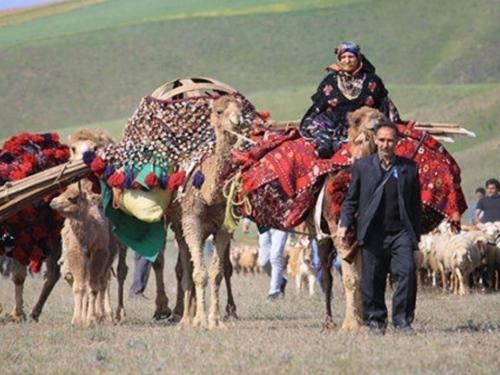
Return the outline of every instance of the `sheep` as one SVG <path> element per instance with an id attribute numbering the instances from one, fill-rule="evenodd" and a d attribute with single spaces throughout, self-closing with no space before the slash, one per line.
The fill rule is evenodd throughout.
<path id="1" fill-rule="evenodd" d="M 257 261 L 258 255 L 258 249 L 247 245 L 246 245 L 241 248 L 238 261 L 239 267 L 243 272 L 245 274 L 249 273 L 254 274 L 260 272 Z"/>
<path id="2" fill-rule="evenodd" d="M 287 269 L 288 274 L 295 278 L 297 294 L 301 294 L 299 292 L 307 287 L 310 296 L 314 295 L 314 288 L 316 273 L 312 264 L 312 252 L 310 242 L 306 237 L 296 242 L 294 247 L 289 247 L 285 250 L 287 258 L 288 256 Z"/>

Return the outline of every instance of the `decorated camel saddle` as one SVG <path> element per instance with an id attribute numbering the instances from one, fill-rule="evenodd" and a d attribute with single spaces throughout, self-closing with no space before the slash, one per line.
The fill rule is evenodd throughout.
<path id="1" fill-rule="evenodd" d="M 206 78 L 192 78 L 168 82 L 141 100 L 137 109 L 128 121 L 124 129 L 122 139 L 99 152 L 88 152 L 83 155 L 84 162 L 89 165 L 93 173 L 99 178 L 104 211 L 114 224 L 115 232 L 123 242 L 152 261 L 164 245 L 165 237 L 164 218 L 170 204 L 175 199 L 180 200 L 186 183 L 190 181 L 195 188 L 200 189 L 205 179 L 204 173 L 198 167 L 203 160 L 214 153 L 216 142 L 215 132 L 210 122 L 212 103 L 221 96 L 228 95 L 235 99 L 242 106 L 243 128 L 250 131 L 252 125 L 260 119 L 253 106 L 244 96 L 225 84 Z M 237 136 L 246 137 L 245 131 Z"/>
<path id="2" fill-rule="evenodd" d="M 239 179 L 239 189 L 231 197 L 234 217 L 248 216 L 260 226 L 289 230 L 303 221 L 315 202 L 327 175 L 336 177 L 328 179 L 325 194 L 329 195 L 330 209 L 334 216 L 339 217 L 341 204 L 347 191 L 351 177 L 349 168 L 355 158 L 368 155 L 375 152 L 374 134 L 373 129 L 375 123 L 383 118 L 383 114 L 373 109 L 364 107 L 350 114 L 349 142 L 344 144 L 330 159 L 319 159 L 315 154 L 314 145 L 301 137 L 296 129 L 265 135 L 248 153 L 235 155 L 233 162 L 241 167 L 242 173 L 234 177 Z M 415 123 L 411 122 L 397 125 L 400 136 L 396 150 L 397 155 L 414 160 L 418 164 L 423 208 L 423 228 L 425 233 L 435 228 L 443 219 L 447 219 L 455 228 L 459 228 L 460 217 L 467 208 L 461 186 L 460 169 L 455 160 L 436 139 L 425 132 L 415 129 Z"/>

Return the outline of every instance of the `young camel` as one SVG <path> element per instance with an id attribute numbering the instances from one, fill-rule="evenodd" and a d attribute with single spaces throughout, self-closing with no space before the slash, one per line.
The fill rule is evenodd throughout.
<path id="1" fill-rule="evenodd" d="M 200 170 L 205 174 L 205 181 L 199 190 L 192 185 L 191 181 L 187 181 L 185 194 L 180 203 L 181 213 L 181 225 L 186 245 L 190 250 L 192 265 L 192 279 L 194 283 L 196 298 L 195 316 L 192 320 L 190 313 L 194 309 L 192 305 L 193 301 L 192 290 L 189 286 L 189 275 L 184 276 L 188 284 L 184 286 L 184 313 L 180 324 L 201 327 L 207 327 L 207 320 L 205 312 L 205 290 L 207 283 L 207 273 L 203 258 L 203 246 L 206 239 L 210 234 L 214 234 L 215 250 L 210 268 L 210 291 L 211 297 L 208 320 L 208 329 L 223 327 L 220 316 L 219 301 L 219 291 L 224 269 L 223 265 L 229 263 L 229 245 L 231 236 L 223 227 L 225 208 L 226 203 L 219 184 L 223 168 L 238 140 L 233 134 L 238 133 L 243 125 L 242 108 L 239 102 L 231 96 L 223 96 L 213 101 L 210 120 L 216 135 L 216 145 L 214 154 L 205 159 L 200 166 Z M 183 269 L 191 269 L 191 264 L 187 257 L 183 257 Z"/>
<path id="2" fill-rule="evenodd" d="M 51 207 L 59 212 L 66 218 L 62 232 L 62 242 L 64 250 L 64 260 L 67 264 L 72 277 L 72 283 L 74 298 L 74 312 L 71 324 L 78 325 L 89 325 L 106 318 L 112 321 L 112 313 L 108 302 L 106 303 L 108 282 L 110 277 L 112 261 L 114 255 L 110 249 L 110 224 L 99 208 L 100 195 L 92 193 L 86 181 L 80 182 L 69 186 L 64 193 L 52 200 Z"/>
<path id="3" fill-rule="evenodd" d="M 110 135 L 105 130 L 99 129 L 94 129 L 82 128 L 69 136 L 68 141 L 71 153 L 70 160 L 81 160 L 86 151 L 95 151 L 104 147 L 114 142 Z M 127 249 L 116 237 L 112 232 L 111 227 L 108 235 L 109 239 L 109 249 L 113 255 L 111 261 L 116 256 L 113 254 L 118 254 L 118 261 L 116 274 L 118 285 L 118 296 L 117 307 L 115 317 L 117 321 L 124 319 L 126 315 L 124 307 L 124 284 L 128 270 L 126 263 L 126 255 Z M 64 260 L 65 258 L 64 249 L 63 249 L 61 258 L 63 261 L 63 275 L 70 283 L 72 279 L 71 273 L 66 273 Z M 109 310 L 109 289 L 106 298 L 106 306 Z M 89 184 L 85 183 L 86 188 L 90 188 Z"/>

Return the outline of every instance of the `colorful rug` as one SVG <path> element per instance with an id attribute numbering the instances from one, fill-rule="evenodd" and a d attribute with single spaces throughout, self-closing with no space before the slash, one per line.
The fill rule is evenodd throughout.
<path id="1" fill-rule="evenodd" d="M 43 259 L 49 256 L 53 241 L 60 241 L 60 233 L 64 219 L 55 211 L 50 208 L 49 203 L 55 195 L 51 194 L 23 209 L 3 222 L 0 229 L 0 255 L 6 255 L 15 259 L 24 265 L 30 265 L 31 271 L 36 272 L 40 270 Z M 58 133 L 35 134 L 23 133 L 12 137 L 5 142 L 0 151 L 0 184 L 3 185 L 8 182 L 18 180 L 33 174 L 66 162 L 69 157 L 69 150 L 67 146 L 60 143 Z"/>
<path id="2" fill-rule="evenodd" d="M 327 194 L 331 194 L 332 210 L 337 217 L 351 178 L 349 168 L 352 163 L 349 144 L 345 144 L 329 159 L 320 159 L 315 156 L 313 145 L 299 136 L 295 129 L 283 134 L 273 134 L 264 139 L 253 149 L 245 155 L 238 155 L 238 159 L 244 168 L 242 177 L 243 183 L 239 200 L 248 199 L 252 207 L 251 212 L 239 212 L 252 218 L 259 226 L 286 229 L 290 229 L 299 224 L 313 206 L 325 175 L 341 173 L 327 186 Z M 433 230 L 445 217 L 458 230 L 460 223 L 460 216 L 467 208 L 464 195 L 461 188 L 460 168 L 453 158 L 440 143 L 430 136 L 425 136 L 411 124 L 397 126 L 402 136 L 396 148 L 397 155 L 413 159 L 419 167 L 422 200 L 423 204 L 423 223 L 424 233 Z"/>

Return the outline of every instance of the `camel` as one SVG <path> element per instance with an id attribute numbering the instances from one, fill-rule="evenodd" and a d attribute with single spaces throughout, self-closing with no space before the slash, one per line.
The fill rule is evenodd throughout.
<path id="1" fill-rule="evenodd" d="M 192 325 L 196 327 L 207 327 L 207 319 L 205 311 L 205 290 L 207 283 L 207 273 L 203 258 L 203 246 L 206 239 L 210 234 L 214 234 L 215 248 L 209 273 L 211 297 L 208 320 L 208 329 L 223 327 L 220 316 L 219 299 L 219 289 L 224 273 L 230 277 L 229 272 L 233 272 L 230 267 L 229 250 L 231 236 L 223 227 L 226 202 L 219 184 L 223 168 L 238 140 L 233 133 L 239 133 L 243 122 L 240 103 L 234 98 L 230 96 L 221 96 L 212 102 L 212 110 L 210 120 L 216 135 L 216 141 L 215 152 L 204 160 L 198 168 L 205 174 L 205 181 L 198 191 L 189 180 L 186 184 L 185 194 L 180 202 L 180 223 L 186 246 L 189 250 L 191 257 L 190 261 L 185 252 L 181 251 L 182 267 L 183 271 L 192 269 L 192 282 L 188 271 L 183 273 L 184 306 L 181 325 Z M 195 298 L 192 294 L 192 284 L 194 282 Z M 179 218 L 172 221 L 179 223 Z M 195 316 L 191 315 L 195 309 Z M 193 306 L 195 300 L 196 306 Z"/>
<path id="2" fill-rule="evenodd" d="M 52 200 L 51 207 L 59 212 L 66 218 L 62 232 L 63 257 L 71 273 L 74 298 L 74 312 L 72 320 L 73 325 L 83 324 L 88 325 L 104 319 L 112 320 L 112 314 L 107 297 L 107 288 L 114 256 L 110 248 L 109 223 L 99 208 L 99 195 L 92 193 L 89 187 L 89 183 L 84 181 L 68 186 L 65 192 Z"/>
<path id="3" fill-rule="evenodd" d="M 68 143 L 70 147 L 70 160 L 81 160 L 86 151 L 95 151 L 104 147 L 114 142 L 111 136 L 105 130 L 99 129 L 93 129 L 83 128 L 68 136 Z M 116 237 L 112 232 L 110 226 L 108 235 L 109 239 L 109 250 L 114 254 L 118 254 L 118 260 L 116 276 L 118 283 L 118 304 L 115 315 L 115 319 L 119 321 L 125 318 L 124 300 L 123 296 L 124 292 L 124 284 L 128 270 L 126 263 L 126 253 L 127 249 Z M 64 258 L 65 260 L 64 247 L 61 258 L 64 278 L 72 282 L 73 277 L 70 272 L 66 272 Z M 85 186 L 90 194 L 91 189 L 87 182 L 82 185 Z M 107 302 L 109 299 L 109 290 L 107 296 Z M 114 255 L 110 258 L 114 260 Z"/>
<path id="4" fill-rule="evenodd" d="M 346 331 L 355 331 L 361 329 L 363 325 L 362 312 L 361 285 L 361 253 L 356 245 L 348 246 L 342 241 L 332 235 L 318 242 L 322 274 L 322 288 L 325 292 L 326 317 L 322 328 L 328 330 L 335 327 L 332 316 L 331 308 L 332 288 L 333 279 L 330 270 L 332 260 L 336 249 L 342 259 L 342 279 L 344 287 L 346 300 L 345 315 L 341 328 Z M 368 107 L 362 107 L 348 115 L 349 128 L 348 133 L 348 140 L 351 146 L 351 155 L 355 159 L 367 156 L 377 151 L 374 141 L 374 134 L 373 130 L 376 124 L 385 120 L 384 114 Z M 327 223 L 330 234 L 336 233 L 338 219 L 331 211 L 331 197 L 326 193 L 322 206 L 322 214 Z M 325 185 L 333 183 L 335 179 L 342 178 L 342 174 L 349 173 L 348 169 L 326 177 Z M 314 220 L 311 213 L 306 222 L 310 233 L 317 233 L 314 224 Z"/>
<path id="5" fill-rule="evenodd" d="M 45 261 L 46 266 L 46 270 L 44 274 L 44 282 L 39 297 L 32 310 L 29 316 L 34 321 L 38 321 L 46 301 L 56 283 L 60 276 L 60 271 L 57 262 L 61 254 L 61 248 L 60 241 L 52 240 L 48 247 L 51 249 L 50 254 Z M 15 287 L 15 304 L 11 313 L 10 314 L 10 319 L 14 322 L 20 322 L 26 320 L 26 315 L 24 311 L 24 303 L 23 296 L 24 284 L 27 273 L 27 267 L 13 258 L 12 263 L 11 278 Z"/>

